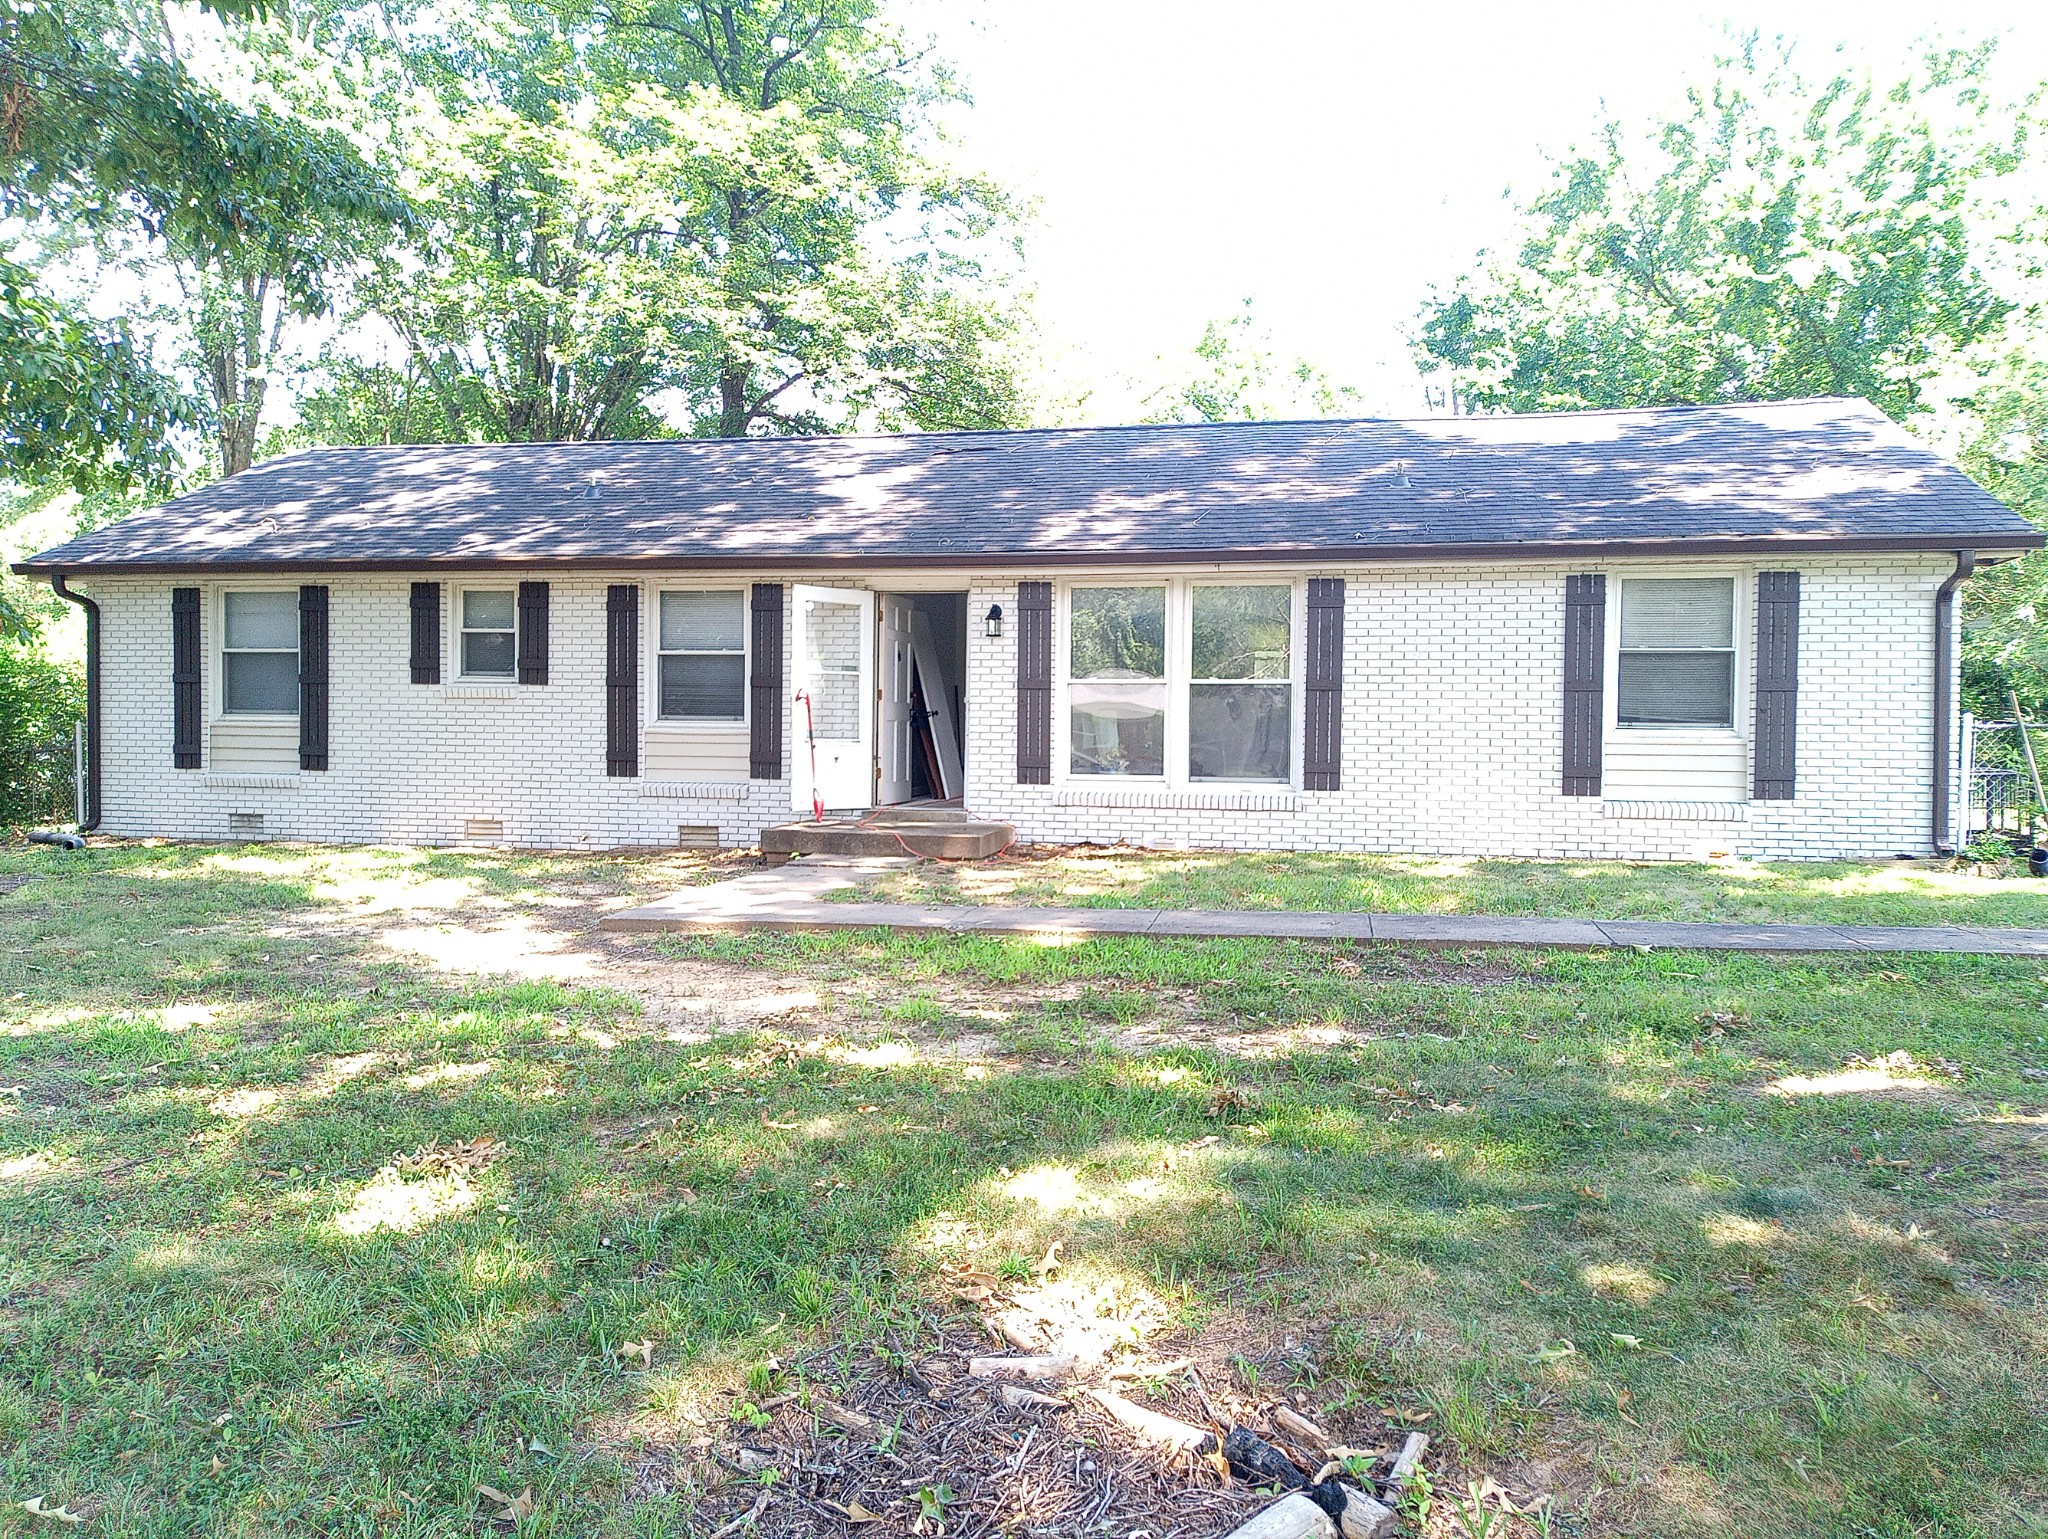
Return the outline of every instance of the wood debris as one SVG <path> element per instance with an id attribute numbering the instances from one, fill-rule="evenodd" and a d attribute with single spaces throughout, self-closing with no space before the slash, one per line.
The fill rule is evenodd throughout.
<path id="1" fill-rule="evenodd" d="M 755 1404 L 735 1388 L 730 1430 L 702 1438 L 655 1473 L 634 1476 L 640 1490 L 692 1488 L 697 1532 L 711 1539 L 853 1539 L 856 1534 L 920 1534 L 926 1539 L 995 1539 L 1004 1532 L 1039 1539 L 1119 1539 L 1142 1532 L 1159 1539 L 1393 1539 L 1403 1531 L 1393 1508 L 1429 1443 L 1422 1433 L 1403 1435 L 1398 1413 L 1344 1403 L 1263 1404 L 1243 1391 L 1224 1364 L 1242 1347 L 1234 1340 L 1147 1362 L 1125 1349 L 1115 1366 L 1067 1352 L 989 1354 L 990 1317 L 1010 1302 L 999 1292 L 984 1302 L 968 1295 L 989 1284 L 963 1269 L 949 1274 L 981 1316 L 979 1333 L 959 1315 L 904 1323 L 862 1351 L 841 1342 L 782 1365 L 788 1392 Z M 1386 1482 L 1365 1473 L 1398 1446 Z"/>

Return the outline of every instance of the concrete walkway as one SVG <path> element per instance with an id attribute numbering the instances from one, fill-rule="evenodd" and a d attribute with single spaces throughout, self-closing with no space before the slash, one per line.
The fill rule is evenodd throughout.
<path id="1" fill-rule="evenodd" d="M 1433 947 L 1506 946 L 1572 949 L 1614 948 L 1739 950 L 1793 953 L 1880 953 L 1925 952 L 2048 957 L 2048 930 L 1629 921 L 1470 915 L 961 906 L 821 901 L 822 896 L 916 863 L 907 857 L 842 860 L 809 857 L 785 866 L 676 894 L 602 919 L 600 929 L 633 932 L 831 931 L 871 929 L 1023 936 L 1053 944 L 1110 936 L 1302 938 L 1394 942 Z"/>

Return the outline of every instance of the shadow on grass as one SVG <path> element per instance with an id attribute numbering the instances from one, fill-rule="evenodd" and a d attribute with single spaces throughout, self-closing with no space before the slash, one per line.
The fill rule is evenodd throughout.
<path id="1" fill-rule="evenodd" d="M 1565 956 L 1459 968 L 1373 951 L 1349 974 L 1313 945 L 1108 942 L 1058 951 L 985 938 L 768 938 L 665 948 L 694 958 L 862 979 L 891 1003 L 926 980 L 1001 1004 L 1007 1042 L 977 1059 L 939 1050 L 905 1017 L 813 1021 L 807 1035 L 662 1033 L 600 987 L 439 983 L 284 923 L 334 885 L 322 854 L 140 854 L 0 897 L 0 1074 L 20 1088 L 0 1109 L 0 1223 L 8 1237 L 0 1443 L 10 1493 L 72 1503 L 108 1533 L 470 1533 L 476 1485 L 536 1489 L 533 1534 L 626 1533 L 668 1520 L 630 1500 L 629 1465 L 672 1442 L 733 1367 L 815 1335 L 859 1345 L 918 1325 L 942 1260 L 1015 1271 L 1059 1239 L 1071 1267 L 1145 1291 L 1185 1334 L 1253 1318 L 1322 1339 L 1320 1397 L 1417 1407 L 1467 1468 L 1549 1466 L 1606 1523 L 1648 1523 L 1655 1532 L 1899 1533 L 2019 1532 L 2047 1456 L 2038 1431 L 2041 1256 L 2019 1237 L 1966 1221 L 1992 1179 L 1961 1095 L 1767 1098 L 1755 1090 L 1769 1076 L 1897 1049 L 2010 1095 L 2039 1013 L 2031 972 L 1982 958 L 1780 964 L 1767 958 Z M 1378 1033 L 1336 1050 L 1244 1059 L 1189 1044 L 1137 1055 L 1116 1046 L 1134 997 L 1154 1012 L 1351 1021 Z M 501 897 L 560 879 L 544 865 L 504 877 Z M 651 1372 L 618 1349 L 653 1341 Z"/>
<path id="2" fill-rule="evenodd" d="M 834 895 L 844 902 L 874 896 L 900 900 L 1093 907 L 1466 914 L 1695 921 L 2040 927 L 2048 924 L 2048 885 L 2017 875 L 1993 878 L 1924 862 L 1760 862 L 1632 863 L 1608 861 L 1532 861 L 1450 857 L 1293 853 L 1227 854 L 1041 849 L 978 863 L 921 868 L 887 877 L 873 892 Z"/>

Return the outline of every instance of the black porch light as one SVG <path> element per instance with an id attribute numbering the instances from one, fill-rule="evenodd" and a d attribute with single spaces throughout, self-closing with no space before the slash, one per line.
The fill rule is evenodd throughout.
<path id="1" fill-rule="evenodd" d="M 992 604 L 988 610 L 985 619 L 985 635 L 990 638 L 1000 638 L 1003 633 L 1003 611 L 1000 604 Z"/>

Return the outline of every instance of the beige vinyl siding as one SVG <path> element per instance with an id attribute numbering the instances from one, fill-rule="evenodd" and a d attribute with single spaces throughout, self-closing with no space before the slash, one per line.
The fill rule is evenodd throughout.
<path id="1" fill-rule="evenodd" d="M 1692 735 L 1658 742 L 1657 734 L 1616 732 L 1606 744 L 1602 793 L 1609 800 L 1661 800 L 1740 801 L 1749 798 L 1747 744 L 1736 737 L 1704 741 Z"/>
<path id="2" fill-rule="evenodd" d="M 729 729 L 677 728 L 649 727 L 645 733 L 642 775 L 651 780 L 712 781 L 746 781 L 749 777 L 749 735 L 744 725 Z"/>
<path id="3" fill-rule="evenodd" d="M 213 723 L 210 734 L 208 765 L 209 769 L 260 772 L 296 772 L 299 764 L 299 725 L 295 719 L 264 719 L 245 717 L 222 717 Z"/>

